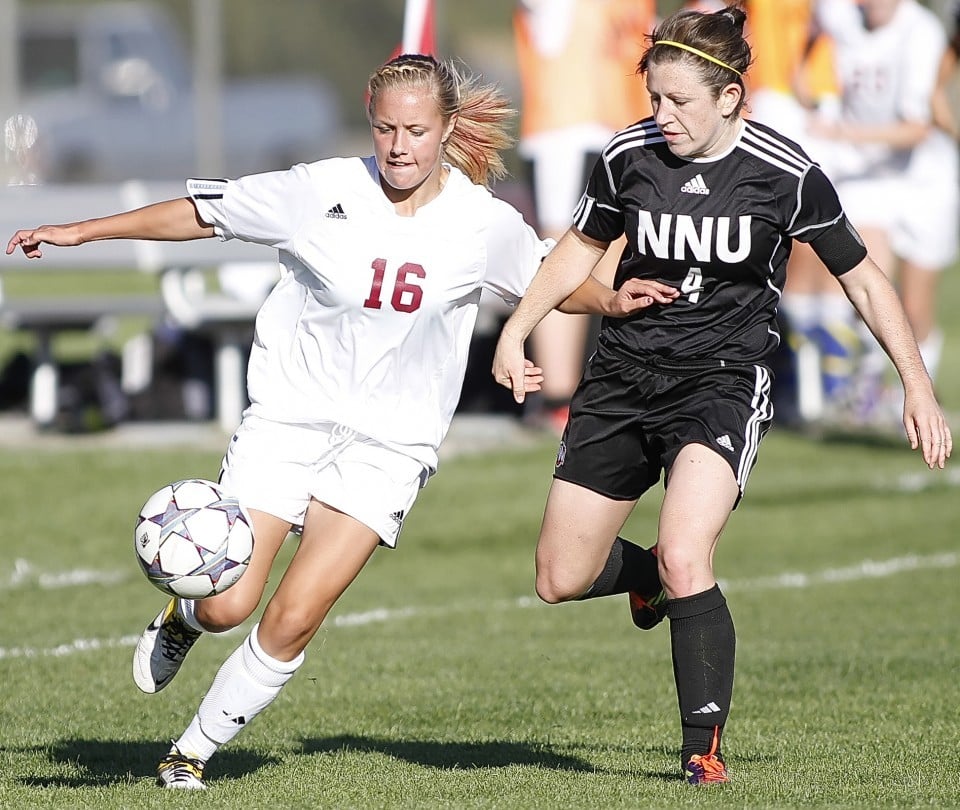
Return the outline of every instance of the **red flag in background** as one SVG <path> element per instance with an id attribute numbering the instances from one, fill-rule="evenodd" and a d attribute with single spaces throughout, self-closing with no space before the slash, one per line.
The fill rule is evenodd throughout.
<path id="1" fill-rule="evenodd" d="M 392 58 L 403 53 L 416 53 L 434 55 L 436 51 L 435 30 L 434 0 L 407 0 L 405 6 L 402 40 L 400 44 L 391 56 Z"/>
<path id="2" fill-rule="evenodd" d="M 435 55 L 436 48 L 435 35 L 434 0 L 407 0 L 405 4 L 402 39 L 390 55 L 387 61 L 405 53 Z M 370 99 L 369 92 L 365 91 L 364 96 L 364 104 L 368 106 Z"/>

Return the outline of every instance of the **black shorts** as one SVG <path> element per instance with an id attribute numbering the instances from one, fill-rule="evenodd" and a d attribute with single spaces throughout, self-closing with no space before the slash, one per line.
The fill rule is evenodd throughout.
<path id="1" fill-rule="evenodd" d="M 554 477 L 583 486 L 615 500 L 635 500 L 660 480 L 662 471 L 667 474 L 683 446 L 696 442 L 710 448 L 730 464 L 742 495 L 749 474 L 756 460 L 760 441 L 772 423 L 771 374 L 767 366 L 714 363 L 678 366 L 640 362 L 621 356 L 602 344 L 589 362 L 571 404 L 570 417 L 559 447 Z"/>

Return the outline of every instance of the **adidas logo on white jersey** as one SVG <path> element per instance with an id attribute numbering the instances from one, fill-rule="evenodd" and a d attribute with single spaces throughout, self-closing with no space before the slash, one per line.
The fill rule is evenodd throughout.
<path id="1" fill-rule="evenodd" d="M 339 203 L 330 208 L 325 214 L 325 218 L 348 219 L 341 204 Z"/>
<path id="2" fill-rule="evenodd" d="M 682 186 L 680 191 L 683 192 L 701 195 L 710 195 L 710 190 L 706 185 L 701 174 L 698 174 Z"/>

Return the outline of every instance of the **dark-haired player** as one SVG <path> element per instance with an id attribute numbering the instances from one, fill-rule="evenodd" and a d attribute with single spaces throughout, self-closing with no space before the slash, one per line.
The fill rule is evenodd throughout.
<path id="1" fill-rule="evenodd" d="M 650 94 L 655 115 L 614 135 L 597 164 L 570 228 L 544 263 L 517 310 L 505 324 L 494 360 L 493 375 L 523 401 L 524 340 L 539 320 L 585 280 L 608 244 L 624 233 L 628 241 L 615 282 L 642 279 L 670 285 L 678 295 L 652 294 L 654 305 L 622 321 L 604 320 L 598 347 L 573 398 L 570 420 L 563 437 L 537 548 L 537 593 L 548 603 L 630 592 L 633 610 L 649 625 L 665 612 L 670 619 L 672 652 L 682 729 L 682 768 L 690 784 L 728 782 L 720 738 L 730 710 L 734 676 L 735 634 L 731 616 L 714 575 L 712 559 L 721 531 L 740 499 L 772 416 L 770 359 L 778 344 L 776 316 L 792 239 L 810 243 L 892 359 L 907 391 L 903 419 L 908 439 L 931 468 L 944 466 L 953 442 L 895 289 L 872 260 L 845 216 L 831 183 L 796 145 L 768 127 L 742 119 L 744 81 L 752 53 L 742 34 L 746 14 L 736 6 L 715 13 L 677 12 L 656 28 L 639 66 Z M 617 536 L 639 497 L 666 473 L 655 555 Z M 656 603 L 663 585 L 666 605 Z"/>

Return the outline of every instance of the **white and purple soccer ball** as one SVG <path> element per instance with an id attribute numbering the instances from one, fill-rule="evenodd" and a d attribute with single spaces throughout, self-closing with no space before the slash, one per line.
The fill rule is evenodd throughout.
<path id="1" fill-rule="evenodd" d="M 217 483 L 201 479 L 186 479 L 165 486 L 149 497 L 139 512 L 134 533 L 134 546 L 140 566 L 150 583 L 171 596 L 200 599 L 222 593 L 239 580 L 249 564 L 254 540 L 250 516 L 236 498 L 224 492 Z"/>

